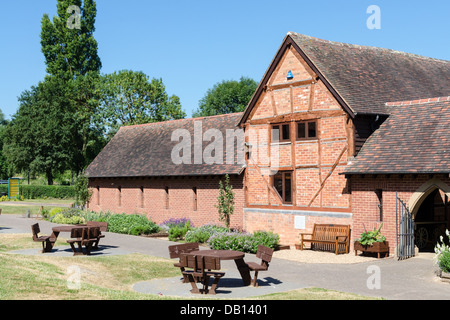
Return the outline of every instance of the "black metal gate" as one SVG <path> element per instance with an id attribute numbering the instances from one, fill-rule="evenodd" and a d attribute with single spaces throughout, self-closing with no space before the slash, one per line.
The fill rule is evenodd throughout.
<path id="1" fill-rule="evenodd" d="M 414 221 L 411 214 L 409 210 L 403 201 L 396 195 L 396 214 L 397 236 L 397 256 L 399 260 L 407 259 L 411 257 L 415 256 L 415 248 L 414 225 Z"/>

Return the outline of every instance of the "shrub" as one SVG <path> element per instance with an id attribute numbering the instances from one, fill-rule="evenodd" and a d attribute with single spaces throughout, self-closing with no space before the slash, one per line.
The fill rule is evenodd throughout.
<path id="1" fill-rule="evenodd" d="M 442 235 L 440 238 L 440 243 L 438 242 L 435 247 L 435 249 L 436 257 L 435 255 L 436 262 L 441 270 L 445 272 L 450 272 L 450 246 L 445 243 Z M 448 238 L 449 241 L 450 239 L 450 231 L 446 229 L 446 235 Z"/>
<path id="2" fill-rule="evenodd" d="M 167 226 L 169 229 L 173 227 L 184 227 L 188 222 L 191 227 L 194 227 L 193 223 L 187 218 L 173 218 L 166 220 L 161 224 Z"/>
<path id="3" fill-rule="evenodd" d="M 46 185 L 22 185 L 21 190 L 22 196 L 26 199 L 43 199 L 47 198 L 64 199 L 68 199 L 75 198 L 75 190 L 73 186 L 69 186 L 53 185 L 50 186 Z"/>
<path id="4" fill-rule="evenodd" d="M 140 215 L 136 214 L 114 214 L 109 216 L 106 220 L 108 223 L 108 231 L 116 233 L 137 235 L 144 234 L 150 234 L 159 232 L 159 227 L 145 216 Z"/>
<path id="5" fill-rule="evenodd" d="M 168 237 L 170 241 L 175 241 L 183 239 L 187 233 L 191 228 L 190 220 L 186 219 L 182 224 L 181 222 L 175 224 L 169 225 Z"/>
<path id="6" fill-rule="evenodd" d="M 194 228 L 194 229 L 188 231 L 185 236 L 185 241 L 187 242 L 191 242 L 206 243 L 209 239 L 212 236 L 219 233 L 225 233 L 229 230 L 225 227 L 214 225 L 205 225 L 198 228 Z"/>
<path id="7" fill-rule="evenodd" d="M 60 213 L 59 213 L 55 215 L 52 220 L 53 223 L 62 224 L 74 224 L 72 225 L 82 224 L 86 223 L 86 222 L 83 217 L 79 216 L 77 216 L 65 217 L 64 214 Z"/>
<path id="8" fill-rule="evenodd" d="M 232 250 L 253 253 L 257 252 L 258 245 L 263 245 L 275 249 L 278 244 L 279 239 L 278 235 L 270 232 L 260 231 L 254 234 L 234 232 L 219 233 L 211 237 L 208 242 L 211 249 L 220 250 Z"/>
<path id="9" fill-rule="evenodd" d="M 48 214 L 49 218 L 50 218 L 57 214 L 61 212 L 63 210 L 60 208 L 52 208 L 49 212 Z"/>
<path id="10" fill-rule="evenodd" d="M 439 260 L 439 266 L 441 270 L 447 273 L 450 273 L 450 251 L 445 251 L 447 252 L 443 252 Z"/>

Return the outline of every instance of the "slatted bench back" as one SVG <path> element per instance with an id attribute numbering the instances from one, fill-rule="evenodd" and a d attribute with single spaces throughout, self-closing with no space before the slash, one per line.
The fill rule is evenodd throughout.
<path id="1" fill-rule="evenodd" d="M 181 253 L 188 253 L 190 252 L 199 250 L 199 244 L 197 243 L 187 243 L 185 244 L 173 245 L 168 247 L 169 251 L 170 259 L 179 258 Z"/>
<path id="2" fill-rule="evenodd" d="M 316 240 L 329 241 L 335 242 L 337 236 L 350 237 L 350 225 L 322 224 L 315 224 L 314 226 L 312 239 Z M 335 245 L 331 243 L 317 243 L 313 245 L 315 249 L 327 251 L 332 251 L 335 249 Z M 345 244 L 340 244 L 339 251 L 345 250 Z M 344 241 L 344 238 L 340 238 L 339 241 Z"/>

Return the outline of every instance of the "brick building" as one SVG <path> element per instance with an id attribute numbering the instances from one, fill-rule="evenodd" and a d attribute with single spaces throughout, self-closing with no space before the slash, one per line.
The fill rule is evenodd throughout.
<path id="1" fill-rule="evenodd" d="M 200 224 L 217 221 L 214 205 L 217 197 L 218 178 L 227 173 L 233 176 L 238 203 L 232 222 L 248 231 L 270 230 L 279 234 L 283 244 L 299 243 L 299 233 L 310 231 L 314 223 L 351 224 L 353 241 L 365 229 L 371 229 L 383 223 L 383 232 L 389 240 L 392 254 L 397 244 L 398 204 L 405 203 L 416 223 L 416 238 L 430 245 L 439 230 L 449 227 L 450 165 L 450 134 L 449 128 L 450 62 L 386 49 L 332 42 L 294 33 L 288 33 L 261 81 L 252 99 L 243 113 L 202 119 L 206 128 L 217 128 L 223 133 L 228 129 L 242 128 L 245 132 L 245 144 L 237 141 L 236 150 L 245 150 L 245 164 L 181 165 L 169 164 L 171 144 L 168 131 L 187 126 L 192 131 L 194 119 L 123 128 L 88 169 L 94 193 L 91 203 L 91 210 L 107 209 L 124 212 L 145 212 L 158 222 L 170 217 L 191 217 Z M 195 181 L 203 182 L 197 186 L 197 205 L 205 210 L 191 211 Z M 168 210 L 166 205 L 167 189 L 172 202 Z"/>
<path id="2" fill-rule="evenodd" d="M 234 149 L 233 154 L 237 155 L 238 143 L 242 151 L 243 138 L 239 137 L 239 132 L 236 124 L 241 114 L 230 114 L 205 118 L 178 120 L 142 125 L 122 127 L 105 148 L 88 167 L 87 172 L 93 192 L 89 206 L 92 211 L 109 211 L 117 213 L 128 213 L 147 214 L 154 222 L 159 223 L 172 218 L 189 218 L 195 226 L 219 222 L 216 206 L 220 182 L 228 173 L 235 192 L 236 211 L 231 220 L 231 227 L 241 226 L 244 203 L 243 180 L 244 160 L 240 161 L 236 158 L 227 159 L 227 137 L 232 141 L 228 145 Z M 214 140 L 223 138 L 219 145 L 214 151 L 209 148 Z M 213 159 L 208 159 L 210 149 Z"/>
<path id="3" fill-rule="evenodd" d="M 314 223 L 352 224 L 352 239 L 358 238 L 365 229 L 377 228 L 383 221 L 383 230 L 391 244 L 391 252 L 397 245 L 397 197 L 408 205 L 413 219 L 424 220 L 435 228 L 438 221 L 441 229 L 448 226 L 449 205 L 448 200 L 450 164 L 450 144 L 449 133 L 448 102 L 443 102 L 450 93 L 450 62 L 380 48 L 366 47 L 327 41 L 294 33 L 288 33 L 238 124 L 246 130 L 247 143 L 258 152 L 250 155 L 245 175 L 246 203 L 244 210 L 244 228 L 248 230 L 269 229 L 280 234 L 283 243 L 298 243 L 299 233 L 311 231 Z M 418 214 L 420 205 L 427 196 L 436 198 L 435 202 L 425 201 L 429 207 L 436 207 L 439 214 L 432 218 L 428 214 Z M 412 103 L 394 103 L 406 100 L 419 100 Z M 382 163 L 386 166 L 383 171 L 378 171 Z M 410 205 L 416 199 L 415 208 Z"/>

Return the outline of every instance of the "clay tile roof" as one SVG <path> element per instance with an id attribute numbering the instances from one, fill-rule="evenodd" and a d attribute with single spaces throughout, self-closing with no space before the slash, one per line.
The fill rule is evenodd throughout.
<path id="1" fill-rule="evenodd" d="M 416 100 L 431 97 L 448 96 L 450 84 L 450 61 L 440 60 L 412 54 L 387 49 L 333 42 L 295 33 L 289 31 L 288 35 L 306 55 L 354 112 L 359 113 L 388 114 L 388 110 L 384 104 L 389 101 Z"/>
<path id="2" fill-rule="evenodd" d="M 243 171 L 243 164 L 236 161 L 231 164 L 227 164 L 226 149 L 226 129 L 237 129 L 236 124 L 242 113 L 224 115 L 191 119 L 186 119 L 132 126 L 122 127 L 102 151 L 87 168 L 86 173 L 90 178 L 107 177 L 136 177 L 169 176 L 214 175 L 239 174 Z M 201 161 L 201 164 L 194 164 L 194 122 L 200 123 L 203 134 L 210 129 L 217 129 L 223 134 L 223 164 L 206 164 L 206 161 Z M 191 164 L 175 164 L 172 160 L 172 151 L 175 145 L 179 145 L 182 140 L 172 141 L 172 133 L 178 129 L 187 129 L 191 138 Z M 203 150 L 212 143 L 208 140 L 203 142 Z M 235 143 L 235 158 L 237 139 L 234 139 Z M 243 149 L 243 144 L 238 147 Z"/>
<path id="3" fill-rule="evenodd" d="M 390 109 L 391 115 L 367 141 L 355 159 L 346 167 L 345 174 L 389 174 L 450 173 L 450 96 L 419 101 L 414 101 L 385 104 Z"/>

